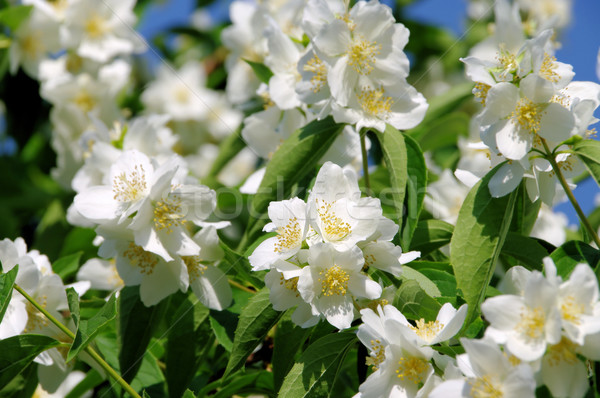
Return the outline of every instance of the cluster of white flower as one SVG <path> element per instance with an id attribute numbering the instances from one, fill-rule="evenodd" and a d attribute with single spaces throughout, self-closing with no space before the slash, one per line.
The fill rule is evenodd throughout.
<path id="1" fill-rule="evenodd" d="M 402 265 L 420 256 L 418 252 L 402 253 L 402 249 L 391 242 L 398 230 L 398 226 L 382 215 L 382 208 L 378 199 L 367 197 L 361 198 L 356 175 L 352 170 L 343 168 L 327 161 L 319 171 L 313 188 L 306 202 L 298 198 L 269 203 L 268 213 L 272 222 L 263 229 L 268 232 L 277 232 L 275 236 L 267 238 L 257 247 L 249 258 L 254 271 L 270 270 L 265 279 L 271 293 L 271 301 L 275 309 L 281 311 L 297 306 L 292 318 L 294 322 L 304 327 L 313 326 L 322 316 L 339 329 L 348 328 L 355 317 L 356 298 L 377 299 L 382 296 L 382 287 L 368 276 L 366 271 L 370 268 L 380 269 L 399 277 Z"/>
<path id="2" fill-rule="evenodd" d="M 233 3 L 230 11 L 233 24 L 223 30 L 222 39 L 231 52 L 226 63 L 228 70 L 227 95 L 232 102 L 241 106 L 257 95 L 264 99 L 265 109 L 246 118 L 242 135 L 249 146 L 261 157 L 267 159 L 292 132 L 316 118 L 321 119 L 331 114 L 336 122 L 350 124 L 322 160 L 342 165 L 359 164 L 356 160 L 360 155 L 357 133 L 364 127 L 384 131 L 386 123 L 400 129 L 412 128 L 422 120 L 428 107 L 426 99 L 405 81 L 409 71 L 409 62 L 403 50 L 408 40 L 409 32 L 402 24 L 396 23 L 389 7 L 376 1 L 359 1 L 349 10 L 347 1 L 312 0 L 287 2 L 280 5 L 253 4 L 239 1 Z M 272 73 L 267 83 L 261 83 L 247 61 L 266 65 Z M 242 190 L 248 193 L 254 193 L 262 177 L 261 170 Z"/>
<path id="3" fill-rule="evenodd" d="M 592 114 L 600 104 L 600 85 L 592 82 L 571 82 L 574 75 L 571 66 L 557 61 L 554 55 L 553 31 L 548 28 L 527 41 L 522 26 L 517 3 L 512 6 L 505 0 L 500 0 L 495 4 L 496 28 L 493 36 L 473 48 L 469 57 L 462 59 L 466 66 L 466 73 L 476 84 L 473 92 L 484 108 L 474 118 L 483 144 L 489 152 L 491 167 L 503 163 L 491 180 L 489 186 L 491 194 L 496 197 L 504 196 L 514 190 L 524 177 L 530 199 L 534 201 L 539 198 L 548 205 L 553 205 L 558 182 L 550 163 L 544 156 L 551 154 L 567 178 L 574 176 L 583 170 L 577 158 L 563 149 L 569 149 L 562 143 L 574 136 L 587 137 L 593 133 L 588 127 L 598 121 Z"/>
<path id="4" fill-rule="evenodd" d="M 134 148 L 120 153 L 97 185 L 91 184 L 74 197 L 73 210 L 83 222 L 96 226 L 96 231 L 101 238 L 99 253 L 103 258 L 116 258 L 116 268 L 125 285 L 140 285 L 140 296 L 145 305 L 152 305 L 178 290 L 186 292 L 190 286 L 201 301 L 210 308 L 223 309 L 231 303 L 231 291 L 224 273 L 215 266 L 215 262 L 222 258 L 223 253 L 220 247 L 216 229 L 229 223 L 212 223 L 205 222 L 216 206 L 216 193 L 189 176 L 185 162 L 176 154 L 161 161 L 156 157 L 149 157 Z M 191 224 L 204 228 L 190 237 Z"/>
<path id="5" fill-rule="evenodd" d="M 7 273 L 15 267 L 19 267 L 15 282 L 21 288 L 55 318 L 60 320 L 74 331 L 74 326 L 68 317 L 63 316 L 63 312 L 69 309 L 65 291 L 66 287 L 72 287 L 80 294 L 85 293 L 90 286 L 89 282 L 79 282 L 65 287 L 60 276 L 54 273 L 47 257 L 36 250 L 27 251 L 27 247 L 23 238 L 18 238 L 13 241 L 6 239 L 0 241 L 0 260 L 3 273 Z M 43 334 L 65 342 L 69 341 L 69 337 L 52 325 L 48 319 L 17 291 L 13 289 L 13 294 L 8 303 L 5 314 L 0 323 L 0 340 L 25 333 Z M 38 377 L 44 390 L 54 392 L 69 373 L 73 366 L 66 363 L 62 352 L 57 348 L 52 348 L 42 353 L 35 358 L 35 362 L 39 364 L 38 371 Z"/>

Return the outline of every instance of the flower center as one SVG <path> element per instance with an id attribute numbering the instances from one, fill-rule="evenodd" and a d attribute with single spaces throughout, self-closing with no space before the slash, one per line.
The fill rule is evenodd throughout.
<path id="1" fill-rule="evenodd" d="M 475 87 L 474 87 L 472 92 L 475 97 L 481 104 L 481 105 L 485 107 L 487 98 L 488 92 L 491 87 L 491 86 L 484 83 L 476 83 Z"/>
<path id="2" fill-rule="evenodd" d="M 94 109 L 96 105 L 96 100 L 85 90 L 81 90 L 76 96 L 73 101 L 83 112 L 87 113 Z"/>
<path id="3" fill-rule="evenodd" d="M 198 279 L 204 273 L 207 268 L 207 266 L 201 263 L 201 259 L 200 256 L 181 256 L 182 259 L 188 270 L 188 273 L 190 277 L 190 281 L 194 281 Z"/>
<path id="4" fill-rule="evenodd" d="M 106 32 L 108 27 L 105 20 L 98 15 L 96 13 L 86 21 L 85 26 L 85 30 L 90 37 L 94 39 L 101 37 Z"/>
<path id="5" fill-rule="evenodd" d="M 558 67 L 555 57 L 548 54 L 544 52 L 544 56 L 540 70 L 540 75 L 545 79 L 551 82 L 555 83 L 559 81 L 560 75 L 555 71 Z"/>
<path id="6" fill-rule="evenodd" d="M 49 324 L 48 319 L 35 307 L 28 301 L 26 303 L 27 322 L 24 329 L 24 333 L 29 333 L 38 329 L 41 329 Z M 47 296 L 44 295 L 36 299 L 43 308 L 47 308 Z"/>
<path id="7" fill-rule="evenodd" d="M 154 216 L 153 220 L 155 227 L 159 230 L 166 229 L 168 234 L 172 232 L 172 227 L 183 226 L 187 221 L 184 213 L 181 208 L 181 201 L 178 195 L 169 195 L 168 197 L 156 203 L 154 207 Z"/>
<path id="8" fill-rule="evenodd" d="M 312 58 L 304 65 L 303 70 L 309 72 L 314 73 L 310 80 L 312 87 L 312 91 L 315 93 L 319 92 L 325 84 L 327 80 L 327 69 L 325 65 L 319 57 L 315 54 L 313 58 Z"/>
<path id="9" fill-rule="evenodd" d="M 124 172 L 113 179 L 113 184 L 114 200 L 122 202 L 129 202 L 137 200 L 143 196 L 147 188 L 145 172 L 142 165 L 136 165 L 133 171 L 128 175 Z"/>
<path id="10" fill-rule="evenodd" d="M 153 253 L 146 251 L 141 247 L 132 242 L 130 242 L 127 249 L 123 252 L 123 256 L 129 261 L 132 266 L 140 268 L 140 273 L 146 275 L 152 274 L 154 269 L 158 262 L 157 256 Z"/>
<path id="11" fill-rule="evenodd" d="M 407 379 L 405 380 L 411 381 L 415 384 L 419 384 L 423 382 L 423 377 L 428 368 L 429 362 L 422 358 L 412 357 L 404 358 L 406 357 L 401 357 L 398 363 L 399 365 L 396 371 L 397 377 L 402 380 Z"/>
<path id="12" fill-rule="evenodd" d="M 500 67 L 502 70 L 499 76 L 504 79 L 510 74 L 512 74 L 516 72 L 519 66 L 517 60 L 516 56 L 507 50 L 505 45 L 502 42 L 500 45 L 500 51 L 498 52 L 497 59 L 500 64 Z"/>
<path id="13" fill-rule="evenodd" d="M 281 253 L 294 248 L 300 246 L 301 242 L 302 234 L 301 228 L 298 222 L 296 217 L 291 217 L 286 226 L 282 228 L 281 227 L 277 229 L 278 234 L 277 237 L 277 242 L 274 246 L 274 252 Z"/>
<path id="14" fill-rule="evenodd" d="M 32 32 L 19 40 L 19 43 L 24 52 L 28 57 L 33 59 L 37 58 L 39 54 L 43 52 L 43 47 L 41 44 L 42 42 L 39 36 L 40 36 L 38 32 Z"/>
<path id="15" fill-rule="evenodd" d="M 580 318 L 585 310 L 585 306 L 581 304 L 576 302 L 575 298 L 571 294 L 563 299 L 560 308 L 561 314 L 563 319 L 578 326 L 581 322 Z"/>
<path id="16" fill-rule="evenodd" d="M 504 394 L 503 393 L 500 388 L 499 388 L 492 383 L 490 376 L 487 375 L 470 382 L 471 386 L 471 397 L 478 398 L 502 398 Z"/>
<path id="17" fill-rule="evenodd" d="M 543 335 L 545 323 L 545 315 L 541 307 L 537 307 L 532 309 L 528 308 L 521 314 L 521 321 L 517 324 L 516 329 L 522 333 L 526 337 L 530 339 L 539 339 Z"/>
<path id="18" fill-rule="evenodd" d="M 371 345 L 371 352 L 370 356 L 366 358 L 366 364 L 373 367 L 373 372 L 377 370 L 379 365 L 385 360 L 385 348 L 379 339 L 369 341 Z"/>
<path id="19" fill-rule="evenodd" d="M 348 288 L 349 274 L 339 266 L 335 265 L 326 271 L 320 271 L 321 278 L 319 278 L 322 288 L 322 292 L 324 296 L 341 295 L 346 295 L 346 294 Z"/>
<path id="20" fill-rule="evenodd" d="M 555 366 L 563 362 L 570 364 L 574 364 L 577 360 L 577 358 L 575 350 L 577 346 L 576 344 L 564 337 L 563 337 L 559 343 L 551 346 L 547 349 L 548 361 L 551 366 Z"/>
<path id="21" fill-rule="evenodd" d="M 369 75 L 374 69 L 374 65 L 376 62 L 376 56 L 381 52 L 381 45 L 376 42 L 370 42 L 364 39 L 364 37 L 360 37 L 354 41 L 348 50 L 349 60 L 349 65 L 358 73 L 362 75 Z"/>
<path id="22" fill-rule="evenodd" d="M 280 285 L 282 285 L 287 289 L 296 292 L 296 297 L 300 297 L 299 296 L 298 288 L 297 288 L 299 277 L 295 277 L 288 279 L 284 279 L 284 275 L 280 275 Z"/>
<path id="23" fill-rule="evenodd" d="M 394 102 L 392 98 L 384 95 L 385 91 L 382 87 L 378 89 L 372 89 L 369 87 L 362 89 L 361 93 L 358 96 L 358 102 L 365 113 L 382 119 L 386 119 L 391 111 L 391 107 Z"/>
<path id="24" fill-rule="evenodd" d="M 317 199 L 317 202 L 321 202 L 320 206 L 318 206 L 318 213 L 321 224 L 322 231 L 328 241 L 338 241 L 343 239 L 349 235 L 352 231 L 350 224 L 337 217 L 331 206 L 336 202 L 330 202 L 332 203 L 323 200 Z"/>
<path id="25" fill-rule="evenodd" d="M 524 97 L 519 100 L 517 106 L 510 116 L 514 123 L 518 125 L 520 128 L 537 135 L 540 128 L 540 124 L 542 115 L 541 105 L 535 104 L 530 100 Z"/>
<path id="26" fill-rule="evenodd" d="M 416 326 L 409 326 L 418 336 L 427 341 L 430 341 L 440 332 L 444 325 L 438 321 L 431 321 L 427 322 L 422 318 L 416 321 Z"/>

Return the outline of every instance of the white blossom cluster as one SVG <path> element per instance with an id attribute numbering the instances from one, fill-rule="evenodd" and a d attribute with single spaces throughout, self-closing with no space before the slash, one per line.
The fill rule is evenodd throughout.
<path id="1" fill-rule="evenodd" d="M 263 230 L 277 233 L 260 243 L 249 258 L 254 271 L 269 270 L 265 280 L 270 290 L 273 308 L 280 311 L 297 306 L 291 318 L 295 323 L 304 327 L 313 326 L 322 317 L 339 329 L 348 328 L 355 317 L 356 299 L 362 298 L 370 300 L 380 299 L 383 290 L 380 284 L 371 279 L 367 272 L 371 268 L 383 270 L 397 276 L 401 274 L 401 264 L 411 261 L 419 256 L 418 252 L 402 253 L 402 249 L 391 242 L 398 230 L 397 224 L 384 217 L 379 199 L 367 197 L 362 199 L 355 172 L 326 161 L 320 170 L 306 203 L 298 198 L 269 203 L 268 214 L 271 221 Z"/>
<path id="2" fill-rule="evenodd" d="M 417 125 L 423 118 L 428 106 L 425 98 L 406 82 L 409 71 L 409 62 L 403 50 L 408 41 L 409 31 L 401 23 L 396 23 L 389 7 L 376 1 L 359 1 L 349 10 L 347 1 L 310 0 L 285 2 L 279 6 L 275 3 L 256 4 L 239 1 L 234 2 L 230 9 L 232 25 L 224 29 L 222 36 L 224 44 L 230 51 L 226 64 L 228 71 L 227 93 L 230 101 L 242 107 L 248 106 L 250 100 L 258 96 L 263 98 L 265 109 L 247 116 L 241 135 L 259 157 L 268 159 L 278 146 L 296 130 L 312 120 L 332 115 L 335 121 L 349 125 L 323 158 L 341 165 L 357 164 L 356 158 L 360 156 L 357 133 L 364 127 L 384 131 L 386 123 L 400 129 L 408 129 Z M 266 65 L 272 73 L 267 83 L 262 83 L 247 61 Z M 241 191 L 253 194 L 262 177 L 262 170 Z"/>
<path id="3" fill-rule="evenodd" d="M 72 330 L 76 329 L 70 318 L 62 315 L 69 309 L 65 289 L 72 286 L 80 295 L 85 293 L 90 287 L 90 282 L 77 282 L 71 285 L 65 286 L 60 276 L 54 273 L 47 257 L 36 250 L 27 251 L 26 243 L 22 238 L 18 238 L 13 241 L 7 238 L 0 241 L 0 261 L 3 273 L 10 272 L 15 266 L 19 266 L 15 282 L 19 286 L 53 316 L 68 326 Z M 47 335 L 60 341 L 69 342 L 69 337 L 59 330 L 20 293 L 14 290 L 6 308 L 6 312 L 0 324 L 0 340 L 21 334 L 28 333 Z M 58 348 L 52 348 L 38 355 L 34 360 L 38 365 L 38 377 L 42 387 L 46 391 L 54 392 L 71 371 L 74 363 L 67 364 L 63 355 Z"/>
<path id="4" fill-rule="evenodd" d="M 586 138 L 595 133 L 587 128 L 598 121 L 593 114 L 600 104 L 600 87 L 597 83 L 572 81 L 574 74 L 572 66 L 557 61 L 554 55 L 553 31 L 549 29 L 542 31 L 531 39 L 527 39 L 522 27 L 518 4 L 511 5 L 505 0 L 495 2 L 496 28 L 492 36 L 473 48 L 470 56 L 462 59 L 466 66 L 466 73 L 476 84 L 473 92 L 483 108 L 473 119 L 484 147 L 488 152 L 490 167 L 502 164 L 490 181 L 489 188 L 493 197 L 500 197 L 512 192 L 524 178 L 530 199 L 534 201 L 539 198 L 548 205 L 553 205 L 558 183 L 549 161 L 540 156 L 552 152 L 556 162 L 567 178 L 582 173 L 582 165 L 563 142 L 574 136 Z M 458 176 L 472 176 L 474 172 L 466 169 L 466 173 L 458 170 Z"/>

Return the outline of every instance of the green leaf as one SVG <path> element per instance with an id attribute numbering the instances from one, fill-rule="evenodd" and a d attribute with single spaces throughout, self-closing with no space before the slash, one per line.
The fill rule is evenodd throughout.
<path id="1" fill-rule="evenodd" d="M 30 364 L 37 355 L 51 348 L 61 345 L 59 341 L 44 335 L 25 334 L 27 335 L 19 335 L 0 340 L 0 377 L 0 391 L 16 376 Z"/>
<path id="2" fill-rule="evenodd" d="M 309 346 L 299 358 L 284 380 L 278 396 L 288 398 L 310 398 L 329 397 L 337 375 L 347 353 L 355 344 L 357 339 L 354 332 L 344 331 L 338 333 L 326 335 Z"/>
<path id="3" fill-rule="evenodd" d="M 535 202 L 531 202 L 525 186 L 524 180 L 519 186 L 515 203 L 514 213 L 512 218 L 510 230 L 521 234 L 527 236 L 530 234 L 533 227 L 538 218 L 539 211 L 541 207 L 541 199 L 536 200 Z"/>
<path id="4" fill-rule="evenodd" d="M 195 394 L 190 390 L 188 388 L 184 393 L 182 397 L 183 398 L 196 398 Z"/>
<path id="5" fill-rule="evenodd" d="M 426 129 L 415 129 L 406 133 L 419 142 L 423 151 L 432 151 L 447 146 L 456 145 L 459 136 L 468 136 L 470 117 L 466 114 L 462 112 L 454 112 L 431 121 L 430 126 Z"/>
<path id="6" fill-rule="evenodd" d="M 268 84 L 270 79 L 273 75 L 273 73 L 267 66 L 262 63 L 260 63 L 244 59 L 244 60 L 252 69 L 258 78 L 262 83 Z"/>
<path id="7" fill-rule="evenodd" d="M 239 128 L 226 138 L 219 146 L 219 152 L 216 159 L 214 161 L 208 175 L 209 177 L 216 178 L 219 173 L 246 145 L 241 136 L 241 128 Z"/>
<path id="8" fill-rule="evenodd" d="M 416 280 L 404 280 L 398 289 L 395 295 L 393 304 L 409 319 L 419 320 L 419 319 L 423 318 L 427 321 L 435 321 L 441 306 L 436 300 L 427 294 Z"/>
<path id="9" fill-rule="evenodd" d="M 234 272 L 241 280 L 249 282 L 254 286 L 258 288 L 261 288 L 265 286 L 264 281 L 264 276 L 259 273 L 251 271 L 251 266 L 247 257 L 239 254 L 230 248 L 224 243 L 220 241 L 220 246 L 224 252 L 224 259 L 221 261 L 228 264 L 230 269 L 234 269 Z M 263 276 L 262 278 L 257 275 Z"/>
<path id="10" fill-rule="evenodd" d="M 422 220 L 417 224 L 411 245 L 411 250 L 421 251 L 421 257 L 422 257 L 450 243 L 451 238 L 454 230 L 454 226 L 444 221 L 434 219 Z"/>
<path id="11" fill-rule="evenodd" d="M 419 144 L 410 137 L 406 135 L 405 143 L 407 154 L 407 172 L 408 176 L 404 203 L 406 210 L 406 214 L 402 221 L 401 238 L 402 247 L 407 248 L 411 247 L 411 243 L 423 206 L 427 182 L 427 169 L 424 157 Z"/>
<path id="12" fill-rule="evenodd" d="M 428 278 L 420 272 L 408 266 L 403 266 L 402 280 L 412 280 L 416 281 L 425 292 L 428 295 L 432 297 L 437 297 L 441 296 L 441 293 L 437 286 Z"/>
<path id="13" fill-rule="evenodd" d="M 0 24 L 8 27 L 14 32 L 20 25 L 24 21 L 28 18 L 30 13 L 32 9 L 32 6 L 12 6 L 0 11 Z"/>
<path id="14" fill-rule="evenodd" d="M 587 244 L 580 241 L 568 241 L 555 250 L 550 256 L 556 265 L 558 275 L 566 279 L 578 263 L 587 263 L 595 270 L 597 276 L 600 268 L 600 251 Z"/>
<path id="15" fill-rule="evenodd" d="M 34 362 L 31 363 L 7 384 L 4 388 L 0 389 L 0 397 L 5 398 L 30 398 L 34 396 L 34 393 L 38 385 L 38 365 Z"/>
<path id="16" fill-rule="evenodd" d="M 573 147 L 574 150 L 577 155 L 583 162 L 598 185 L 600 185 L 600 141 L 593 140 L 589 139 L 585 139 L 576 143 Z"/>
<path id="17" fill-rule="evenodd" d="M 303 328 L 295 324 L 291 319 L 291 315 L 295 309 L 292 309 L 287 311 L 279 322 L 274 336 L 272 362 L 273 367 L 274 389 L 277 392 L 281 386 L 286 375 L 293 366 L 295 362 L 295 356 L 299 349 L 302 347 L 312 331 L 310 328 Z"/>
<path id="18" fill-rule="evenodd" d="M 155 305 L 147 308 L 142 302 L 139 295 L 139 286 L 133 286 L 122 288 L 119 298 L 119 327 L 120 341 L 119 364 L 122 376 L 125 381 L 130 382 L 136 375 L 142 364 L 142 359 L 152 336 L 164 314 L 166 307 L 166 299 Z"/>
<path id="19" fill-rule="evenodd" d="M 400 231 L 402 231 L 403 221 L 405 210 L 404 204 L 408 179 L 408 174 L 407 167 L 408 161 L 407 148 L 403 134 L 388 124 L 384 133 L 376 132 L 379 141 L 382 149 L 385 163 L 389 172 L 390 182 L 392 190 L 392 195 L 394 207 L 396 211 L 393 220 L 399 225 Z M 406 250 L 409 248 L 402 246 Z"/>
<path id="20" fill-rule="evenodd" d="M 502 254 L 510 256 L 516 259 L 519 264 L 530 270 L 542 270 L 542 262 L 543 258 L 549 255 L 548 251 L 535 239 L 518 234 L 514 232 L 508 232 L 505 242 L 502 248 Z"/>
<path id="21" fill-rule="evenodd" d="M 76 273 L 79 267 L 79 263 L 83 252 L 79 251 L 79 252 L 65 256 L 57 260 L 52 264 L 52 268 L 54 272 L 60 276 L 63 280 L 70 277 Z"/>
<path id="22" fill-rule="evenodd" d="M 89 344 L 102 329 L 105 326 L 116 317 L 116 294 L 113 294 L 103 307 L 93 316 L 88 319 L 80 319 L 79 299 L 77 294 L 73 288 L 69 288 L 67 291 L 68 302 L 72 317 L 77 329 L 76 335 L 67 355 L 66 362 L 70 361 L 83 349 Z"/>
<path id="23" fill-rule="evenodd" d="M 248 374 L 241 374 L 237 377 L 233 377 L 224 383 L 224 388 L 220 389 L 216 394 L 211 397 L 216 398 L 228 398 L 240 395 L 237 394 L 252 393 L 259 393 L 265 396 L 271 396 L 273 393 L 273 373 L 266 371 L 261 371 Z"/>
<path id="24" fill-rule="evenodd" d="M 451 274 L 447 272 L 440 270 L 428 268 L 420 270 L 421 274 L 423 275 L 433 282 L 439 290 L 442 297 L 456 297 L 457 293 L 456 285 L 456 281 L 455 277 Z"/>
<path id="25" fill-rule="evenodd" d="M 270 201 L 283 200 L 290 195 L 295 184 L 314 171 L 316 164 L 326 152 L 342 130 L 345 125 L 334 123 L 332 116 L 321 120 L 316 120 L 299 129 L 280 145 L 267 165 L 265 174 L 259 188 L 252 201 L 249 224 L 242 241 L 238 247 L 238 251 L 242 252 L 249 245 L 262 233 L 262 229 L 267 221 L 266 213 Z"/>
<path id="26" fill-rule="evenodd" d="M 208 319 L 209 310 L 194 297 L 189 297 L 182 302 L 173 317 L 172 324 L 177 326 L 169 329 L 167 337 L 166 354 L 166 379 L 170 397 L 180 397 L 189 386 L 193 379 L 202 357 L 203 350 L 214 340 Z"/>
<path id="27" fill-rule="evenodd" d="M 231 355 L 225 371 L 224 377 L 226 377 L 242 367 L 248 357 L 252 352 L 263 340 L 269 331 L 277 322 L 283 314 L 283 312 L 275 311 L 272 307 L 269 297 L 269 289 L 264 288 L 248 300 L 248 304 L 243 309 L 235 333 Z"/>
<path id="28" fill-rule="evenodd" d="M 18 265 L 15 265 L 11 270 L 6 273 L 0 273 L 0 322 L 1 322 L 11 300 L 14 283 L 18 272 Z"/>
<path id="29" fill-rule="evenodd" d="M 237 327 L 238 319 L 238 315 L 226 310 L 224 311 L 211 311 L 211 315 L 209 318 L 209 322 L 219 344 L 229 352 L 231 352 L 233 348 L 233 338 L 234 340 L 233 332 Z"/>
<path id="30" fill-rule="evenodd" d="M 492 198 L 489 191 L 488 184 L 490 179 L 501 165 L 491 171 L 478 183 L 471 190 L 467 196 L 460 210 L 450 245 L 451 260 L 458 287 L 462 292 L 469 307 L 465 325 L 469 324 L 476 316 L 493 272 L 511 222 L 517 195 L 514 191 L 509 195 L 499 198 Z"/>

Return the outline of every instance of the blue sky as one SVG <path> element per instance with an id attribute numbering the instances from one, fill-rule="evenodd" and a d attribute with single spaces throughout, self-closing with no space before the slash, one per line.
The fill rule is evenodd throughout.
<path id="1" fill-rule="evenodd" d="M 557 60 L 573 65 L 577 80 L 599 82 L 596 73 L 596 62 L 598 51 L 600 47 L 600 25 L 597 20 L 600 13 L 600 0 L 574 0 L 572 23 L 566 28 L 562 37 L 563 46 L 556 54 Z M 406 9 L 406 15 L 412 19 L 447 28 L 460 38 L 465 29 L 466 11 L 467 0 L 418 0 Z M 146 13 L 139 29 L 145 37 L 151 37 L 156 33 L 172 26 L 179 26 L 187 24 L 195 2 L 191 0 L 166 0 L 154 6 Z M 575 189 L 575 194 L 584 211 L 588 214 L 594 207 L 594 198 L 600 190 L 593 180 L 589 179 Z M 571 223 L 578 224 L 577 217 L 570 203 L 558 204 L 556 210 L 566 213 Z M 231 0 L 217 0 L 215 10 L 221 17 L 226 6 Z M 595 116 L 600 116 L 599 111 Z"/>

